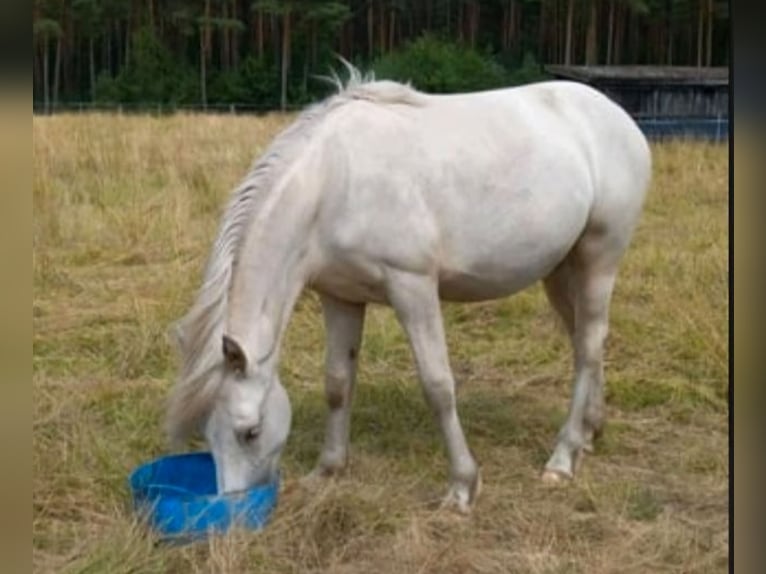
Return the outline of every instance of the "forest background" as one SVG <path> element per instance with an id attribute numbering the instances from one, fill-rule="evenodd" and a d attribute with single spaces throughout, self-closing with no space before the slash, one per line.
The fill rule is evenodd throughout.
<path id="1" fill-rule="evenodd" d="M 337 54 L 380 78 L 408 81 L 421 90 L 437 93 L 471 91 L 525 83 L 546 77 L 543 64 L 726 66 L 729 59 L 729 2 L 716 0 L 194 0 L 35 0 L 33 7 L 33 89 L 35 109 L 49 110 L 74 104 L 104 104 L 192 106 L 204 107 L 237 104 L 263 110 L 297 108 L 326 95 L 332 87 L 317 78 L 339 67 Z"/>

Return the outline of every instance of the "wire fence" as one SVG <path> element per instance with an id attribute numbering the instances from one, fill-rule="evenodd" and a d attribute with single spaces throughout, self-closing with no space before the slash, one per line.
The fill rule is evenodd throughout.
<path id="1" fill-rule="evenodd" d="M 48 106 L 38 102 L 33 102 L 33 115 L 50 115 L 66 113 L 103 113 L 162 116 L 180 113 L 199 114 L 256 115 L 263 115 L 282 111 L 295 112 L 303 109 L 305 105 L 292 104 L 281 110 L 272 106 L 247 103 L 211 104 L 205 106 L 197 104 L 141 103 L 123 103 L 119 104 L 84 102 L 72 102 L 52 104 Z M 634 118 L 648 139 L 654 140 L 679 139 L 693 139 L 720 142 L 727 141 L 729 137 L 729 117 L 720 115 L 716 117 L 643 116 Z"/>
<path id="2" fill-rule="evenodd" d="M 41 102 L 33 102 L 33 115 L 46 115 L 84 113 L 104 113 L 146 115 L 169 115 L 179 113 L 195 113 L 245 115 L 260 115 L 284 111 L 293 112 L 303 109 L 307 104 L 288 104 L 284 110 L 272 105 L 248 103 L 203 104 L 191 104 L 148 102 L 126 103 L 72 102 L 51 103 L 47 106 Z"/>
<path id="3" fill-rule="evenodd" d="M 724 116 L 712 117 L 646 117 L 636 118 L 637 123 L 649 140 L 683 139 L 691 139 L 706 140 L 716 142 L 723 142 L 729 140 L 729 118 Z"/>

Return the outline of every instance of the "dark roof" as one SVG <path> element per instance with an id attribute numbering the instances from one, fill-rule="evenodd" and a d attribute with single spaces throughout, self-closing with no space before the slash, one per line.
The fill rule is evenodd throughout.
<path id="1" fill-rule="evenodd" d="M 557 77 L 585 82 L 602 84 L 627 83 L 678 84 L 709 85 L 729 85 L 729 69 L 725 67 L 702 68 L 681 66 L 577 66 L 549 65 L 545 67 L 547 72 Z"/>

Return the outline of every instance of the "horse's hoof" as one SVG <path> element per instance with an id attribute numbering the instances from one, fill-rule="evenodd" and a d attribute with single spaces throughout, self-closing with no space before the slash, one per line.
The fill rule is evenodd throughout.
<path id="1" fill-rule="evenodd" d="M 447 495 L 441 500 L 440 509 L 454 512 L 460 515 L 467 516 L 471 513 L 472 507 L 471 503 L 468 500 L 467 496 L 451 488 Z"/>
<path id="2" fill-rule="evenodd" d="M 299 479 L 298 481 L 301 487 L 312 492 L 317 490 L 327 483 L 328 479 L 332 478 L 336 474 L 322 467 L 317 467 L 308 474 Z"/>
<path id="3" fill-rule="evenodd" d="M 298 484 L 302 489 L 306 490 L 313 491 L 317 489 L 321 481 L 321 477 L 317 475 L 316 471 L 313 471 L 308 474 L 298 479 Z"/>
<path id="4" fill-rule="evenodd" d="M 544 484 L 550 486 L 557 486 L 565 484 L 571 481 L 573 477 L 573 474 L 557 469 L 545 469 L 542 474 L 541 479 Z"/>
<path id="5" fill-rule="evenodd" d="M 469 515 L 481 491 L 482 485 L 481 471 L 477 469 L 476 475 L 469 487 L 463 483 L 454 483 L 450 488 L 448 493 L 442 501 L 441 508 L 452 510 L 462 515 Z"/>

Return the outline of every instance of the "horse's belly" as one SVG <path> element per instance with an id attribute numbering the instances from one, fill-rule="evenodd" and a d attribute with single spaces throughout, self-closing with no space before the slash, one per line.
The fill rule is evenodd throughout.
<path id="1" fill-rule="evenodd" d="M 446 266 L 439 271 L 439 289 L 440 297 L 445 300 L 462 302 L 486 300 L 500 298 L 519 292 L 545 277 L 565 258 L 576 238 L 573 234 L 567 242 L 544 249 L 528 251 L 523 254 L 499 251 L 492 254 L 483 260 L 475 261 L 471 264 L 458 267 Z"/>
<path id="2" fill-rule="evenodd" d="M 521 268 L 510 265 L 482 272 L 441 269 L 438 278 L 439 297 L 444 301 L 467 302 L 483 301 L 505 297 L 523 290 L 548 275 L 566 254 L 562 254 L 561 257 L 549 258 Z M 311 285 L 317 292 L 329 294 L 348 301 L 359 302 L 387 303 L 388 299 L 383 279 L 360 271 L 358 268 L 346 268 L 342 266 L 334 266 L 324 270 L 314 278 Z"/>
<path id="3" fill-rule="evenodd" d="M 441 212 L 441 255 L 439 263 L 439 288 L 442 299 L 458 301 L 475 301 L 503 297 L 522 290 L 547 276 L 569 253 L 587 225 L 591 194 L 584 186 L 573 186 L 563 191 L 555 188 L 545 194 L 539 194 L 527 200 L 520 200 L 512 194 L 506 204 L 495 202 L 495 209 L 486 209 L 481 204 L 474 206 L 466 205 L 461 212 Z"/>
<path id="4" fill-rule="evenodd" d="M 462 249 L 446 249 L 450 255 L 440 260 L 434 252 L 432 261 L 437 262 L 439 298 L 447 301 L 466 302 L 496 299 L 517 293 L 544 278 L 565 258 L 580 235 L 581 225 L 573 225 L 564 229 L 558 228 L 556 233 L 539 234 L 529 233 L 526 240 L 519 240 L 513 233 L 511 237 L 501 235 L 494 241 L 464 245 Z M 397 258 L 391 258 L 385 261 L 383 257 L 350 252 L 330 259 L 320 272 L 316 274 L 311 286 L 316 290 L 349 301 L 387 303 L 385 277 L 389 266 L 399 270 L 408 268 L 403 264 L 392 264 Z M 423 272 L 428 273 L 428 269 L 424 267 Z"/>
<path id="5" fill-rule="evenodd" d="M 485 278 L 457 272 L 447 272 L 440 276 L 439 287 L 439 295 L 441 300 L 457 302 L 468 302 L 485 301 L 505 297 L 522 290 L 531 283 L 515 282 L 489 281 Z"/>

